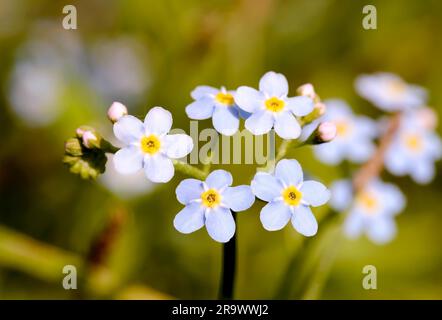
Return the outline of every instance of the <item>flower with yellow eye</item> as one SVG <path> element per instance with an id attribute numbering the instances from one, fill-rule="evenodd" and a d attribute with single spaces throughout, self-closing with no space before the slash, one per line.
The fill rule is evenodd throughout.
<path id="1" fill-rule="evenodd" d="M 312 99 L 306 96 L 288 97 L 288 82 L 284 75 L 273 72 L 268 72 L 260 79 L 259 86 L 259 91 L 250 87 L 242 86 L 237 89 L 235 96 L 235 101 L 240 108 L 245 111 L 252 114 L 245 122 L 245 127 L 251 132 L 256 135 L 266 134 L 274 127 L 275 132 L 283 139 L 295 139 L 299 137 L 301 133 L 301 127 L 295 116 L 301 117 L 306 115 L 313 111 L 314 104 Z"/>
<path id="2" fill-rule="evenodd" d="M 329 190 L 322 184 L 313 180 L 304 181 L 302 169 L 298 161 L 283 159 L 277 163 L 274 174 L 262 172 L 258 172 L 255 176 L 251 184 L 252 190 L 256 197 L 269 203 L 263 207 L 260 214 L 260 218 L 264 228 L 270 231 L 274 231 L 282 229 L 291 220 L 293 227 L 300 233 L 306 236 L 312 236 L 316 234 L 318 227 L 317 221 L 310 208 L 323 205 L 329 200 L 330 194 Z"/>
<path id="3" fill-rule="evenodd" d="M 228 172 L 224 170 L 216 170 L 209 174 L 205 181 L 193 179 L 184 179 L 178 186 L 176 190 L 176 194 L 178 201 L 186 206 L 176 216 L 174 220 L 174 227 L 180 232 L 186 234 L 191 233 L 201 228 L 205 225 L 210 236 L 216 241 L 223 243 L 228 242 L 234 235 L 236 226 L 232 214 L 231 210 L 236 212 L 246 210 L 251 207 L 254 202 L 255 198 L 249 186 L 245 185 L 231 187 L 232 181 L 232 175 Z"/>
<path id="4" fill-rule="evenodd" d="M 193 147 L 193 142 L 190 136 L 183 134 L 168 134 L 172 125 L 172 116 L 170 112 L 160 107 L 153 107 L 147 114 L 145 118 L 144 123 L 135 117 L 130 115 L 121 116 L 113 126 L 115 137 L 126 145 L 118 151 L 117 151 L 113 159 L 116 170 L 122 174 L 132 174 L 143 168 L 148 179 L 153 182 L 162 183 L 170 181 L 174 174 L 174 167 L 171 159 L 176 159 L 181 158 L 190 153 Z"/>
<path id="5" fill-rule="evenodd" d="M 364 116 L 356 116 L 346 102 L 338 99 L 324 101 L 327 111 L 314 125 L 319 121 L 327 121 L 336 124 L 336 137 L 331 141 L 327 143 L 315 146 L 314 151 L 315 156 L 322 162 L 329 164 L 337 164 L 345 159 L 357 163 L 365 162 L 371 156 L 375 149 L 373 141 L 377 134 L 377 124 L 369 118 Z"/>
<path id="6" fill-rule="evenodd" d="M 195 101 L 186 107 L 186 113 L 190 119 L 201 120 L 211 118 L 214 128 L 221 134 L 229 136 L 235 134 L 238 130 L 240 116 L 246 117 L 247 115 L 239 109 L 234 100 L 235 91 L 227 91 L 223 86 L 220 90 L 209 86 L 199 86 L 190 94 Z"/>
<path id="7" fill-rule="evenodd" d="M 439 136 L 435 132 L 433 127 L 425 125 L 426 121 L 422 121 L 420 117 L 423 107 L 406 112 L 401 118 L 400 127 L 385 155 L 385 166 L 389 172 L 395 175 L 401 176 L 409 174 L 415 182 L 423 184 L 428 183 L 432 180 L 435 174 L 435 161 L 442 159 L 442 142 Z"/>
<path id="8" fill-rule="evenodd" d="M 365 232 L 370 239 L 375 243 L 382 244 L 391 240 L 396 235 L 396 228 L 394 216 L 401 212 L 405 206 L 405 198 L 399 188 L 392 184 L 385 183 L 377 179 L 372 181 L 362 190 L 357 193 L 353 200 L 353 191 L 351 181 L 347 180 L 340 180 L 333 183 L 331 187 L 331 192 L 332 196 L 330 202 L 331 207 L 338 211 L 347 212 L 347 216 L 344 225 L 344 232 L 350 238 L 355 238 Z"/>
<path id="9" fill-rule="evenodd" d="M 370 75 L 362 75 L 357 78 L 355 83 L 356 91 L 363 97 L 371 102 L 379 108 L 385 111 L 398 111 L 423 106 L 427 99 L 427 91 L 421 87 L 415 85 L 411 85 L 402 80 L 400 77 L 394 74 L 381 72 Z"/>

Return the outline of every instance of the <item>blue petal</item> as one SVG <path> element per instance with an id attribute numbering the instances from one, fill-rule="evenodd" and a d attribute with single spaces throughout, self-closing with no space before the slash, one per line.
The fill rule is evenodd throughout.
<path id="1" fill-rule="evenodd" d="M 214 240 L 223 243 L 228 242 L 233 236 L 235 232 L 236 226 L 230 209 L 219 206 L 216 208 L 210 210 L 206 212 L 206 227 L 209 234 Z"/>
<path id="2" fill-rule="evenodd" d="M 150 181 L 157 183 L 165 183 L 171 180 L 174 175 L 174 167 L 172 162 L 169 158 L 162 154 L 158 154 L 153 157 L 145 156 L 144 163 L 144 170 L 147 177 Z"/>
<path id="3" fill-rule="evenodd" d="M 241 86 L 236 90 L 235 97 L 235 103 L 242 109 L 247 112 L 253 113 L 262 107 L 264 103 L 264 96 L 257 90 L 250 87 L 245 86 Z"/>
<path id="4" fill-rule="evenodd" d="M 144 128 L 143 124 L 140 120 L 135 117 L 130 115 L 127 115 L 122 117 L 114 124 L 113 129 L 114 134 L 118 140 L 126 144 L 130 144 L 130 143 L 139 141 L 144 133 Z"/>
<path id="5" fill-rule="evenodd" d="M 212 98 L 202 98 L 202 99 L 194 101 L 193 103 L 189 104 L 186 108 L 186 113 L 187 115 L 190 119 L 201 120 L 207 119 L 211 117 L 213 113 L 215 104 Z"/>
<path id="6" fill-rule="evenodd" d="M 186 234 L 193 232 L 199 229 L 204 226 L 204 209 L 200 203 L 191 203 L 184 208 L 176 215 L 173 223 L 175 228 L 180 232 Z"/>
<path id="7" fill-rule="evenodd" d="M 338 211 L 343 211 L 348 209 L 351 204 L 353 196 L 352 183 L 348 180 L 340 180 L 333 183 L 331 187 L 331 195 L 330 206 L 334 209 Z"/>
<path id="8" fill-rule="evenodd" d="M 179 202 L 185 205 L 186 205 L 193 200 L 200 199 L 201 195 L 203 192 L 203 186 L 201 181 L 196 179 L 186 179 L 182 181 L 181 181 L 177 188 L 176 189 L 176 195 Z"/>
<path id="9" fill-rule="evenodd" d="M 296 96 L 298 97 L 294 97 L 288 98 L 286 100 L 287 108 L 291 110 L 295 116 L 305 116 L 313 111 L 314 105 L 313 101 L 311 98 L 302 96 Z"/>
<path id="10" fill-rule="evenodd" d="M 414 181 L 420 184 L 428 184 L 434 178 L 435 174 L 435 169 L 434 165 L 431 161 L 425 160 L 421 160 L 414 164 L 414 167 L 411 172 L 411 175 Z"/>
<path id="11" fill-rule="evenodd" d="M 284 159 L 277 163 L 275 170 L 275 177 L 279 178 L 283 182 L 288 186 L 290 185 L 297 186 L 303 181 L 303 172 L 301 167 L 298 161 L 293 159 L 290 160 Z"/>
<path id="12" fill-rule="evenodd" d="M 239 127 L 239 119 L 238 110 L 232 107 L 219 106 L 215 108 L 212 119 L 214 128 L 220 133 L 227 136 L 231 136 L 237 132 Z"/>
<path id="13" fill-rule="evenodd" d="M 273 127 L 274 121 L 273 115 L 269 112 L 265 110 L 259 110 L 251 115 L 245 122 L 245 126 L 247 130 L 248 130 L 255 135 L 259 135 L 268 133 L 271 129 Z"/>
<path id="14" fill-rule="evenodd" d="M 113 160 L 116 171 L 122 174 L 131 174 L 136 172 L 142 168 L 143 164 L 143 155 L 140 149 L 136 146 L 128 146 L 117 151 L 114 156 Z"/>
<path id="15" fill-rule="evenodd" d="M 261 222 L 264 228 L 269 231 L 274 231 L 279 230 L 286 226 L 290 219 L 292 215 L 289 206 L 285 205 L 282 201 L 271 201 L 261 210 L 260 217 Z"/>
<path id="16" fill-rule="evenodd" d="M 275 131 L 281 138 L 286 139 L 294 139 L 298 138 L 301 134 L 301 127 L 298 122 L 293 115 L 289 112 L 284 112 L 278 116 L 275 120 L 274 127 Z"/>
<path id="17" fill-rule="evenodd" d="M 227 171 L 223 170 L 215 170 L 209 174 L 205 181 L 208 187 L 209 188 L 213 188 L 218 190 L 222 189 L 231 185 L 233 181 L 232 175 Z"/>
<path id="18" fill-rule="evenodd" d="M 246 185 L 242 185 L 240 186 L 232 187 L 228 187 L 222 194 L 222 203 L 228 207 L 232 210 L 236 212 L 243 211 L 251 207 L 255 201 L 255 197 L 252 192 L 250 186 Z"/>
<path id="19" fill-rule="evenodd" d="M 287 96 L 288 92 L 288 83 L 286 77 L 282 74 L 271 71 L 268 72 L 260 79 L 259 86 L 260 91 L 266 93 L 270 97 L 278 97 Z"/>
<path id="20" fill-rule="evenodd" d="M 364 219 L 363 215 L 356 212 L 351 212 L 346 218 L 345 222 L 344 223 L 344 232 L 347 237 L 351 238 L 355 238 L 359 236 L 362 232 L 364 229 Z"/>
<path id="21" fill-rule="evenodd" d="M 267 173 L 259 172 L 255 174 L 254 178 L 251 183 L 251 187 L 252 191 L 255 195 L 257 197 L 262 200 L 269 202 L 276 198 L 281 196 L 282 189 L 283 187 L 279 181 L 272 175 Z"/>
<path id="22" fill-rule="evenodd" d="M 210 86 L 206 86 L 202 85 L 204 86 L 197 86 L 191 93 L 191 97 L 195 100 L 199 100 L 203 98 L 207 98 L 217 94 L 220 91 L 216 88 L 214 88 Z"/>
<path id="23" fill-rule="evenodd" d="M 314 207 L 324 205 L 330 198 L 330 191 L 321 183 L 315 181 L 309 180 L 311 181 L 304 181 L 300 190 L 302 194 L 302 200 L 306 201 L 310 205 Z"/>
<path id="24" fill-rule="evenodd" d="M 384 217 L 379 217 L 372 220 L 367 230 L 367 234 L 370 239 L 374 242 L 378 244 L 384 244 L 390 241 L 395 237 L 396 233 L 396 226 L 394 221 L 391 217 L 387 217 L 383 216 Z"/>
<path id="25" fill-rule="evenodd" d="M 305 236 L 312 236 L 316 234 L 318 229 L 318 224 L 316 219 L 311 210 L 308 206 L 301 205 L 294 208 L 294 212 L 291 221 L 293 226 L 297 231 Z"/>

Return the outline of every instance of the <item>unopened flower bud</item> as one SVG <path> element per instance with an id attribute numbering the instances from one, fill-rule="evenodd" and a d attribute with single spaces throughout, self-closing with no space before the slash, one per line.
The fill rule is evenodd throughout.
<path id="1" fill-rule="evenodd" d="M 307 124 L 311 123 L 325 114 L 326 110 L 326 106 L 324 103 L 320 102 L 316 102 L 314 105 L 314 108 L 312 112 L 305 116 L 300 118 L 301 123 L 303 126 Z"/>
<path id="2" fill-rule="evenodd" d="M 127 109 L 122 103 L 118 102 L 113 102 L 111 106 L 110 106 L 108 110 L 107 115 L 110 121 L 113 123 L 117 122 L 120 118 L 128 114 L 128 110 Z"/>
<path id="3" fill-rule="evenodd" d="M 434 110 L 429 107 L 424 107 L 417 110 L 417 120 L 422 127 L 429 130 L 434 130 L 437 126 L 438 118 L 437 120 L 437 115 Z"/>
<path id="4" fill-rule="evenodd" d="M 320 141 L 324 142 L 328 142 L 332 140 L 336 137 L 337 131 L 336 125 L 332 122 L 323 122 L 318 126 L 317 131 L 317 135 Z"/>
<path id="5" fill-rule="evenodd" d="M 306 96 L 310 97 L 311 99 L 315 99 L 316 95 L 313 85 L 309 83 L 302 85 L 301 86 L 297 88 L 297 92 L 299 95 Z"/>
<path id="6" fill-rule="evenodd" d="M 98 148 L 100 148 L 100 141 L 101 139 L 96 132 L 88 130 L 84 132 L 82 136 L 82 142 L 85 147 L 89 149 Z"/>
<path id="7" fill-rule="evenodd" d="M 80 156 L 84 153 L 83 152 L 80 140 L 76 138 L 69 138 L 65 143 L 65 152 L 70 155 L 75 156 Z"/>

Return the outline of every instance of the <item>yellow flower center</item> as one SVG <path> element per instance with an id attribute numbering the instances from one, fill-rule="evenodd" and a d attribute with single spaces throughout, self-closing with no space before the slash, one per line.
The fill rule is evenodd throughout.
<path id="1" fill-rule="evenodd" d="M 377 199 L 373 193 L 365 191 L 357 195 L 356 200 L 360 205 L 366 209 L 365 212 L 366 212 L 371 215 L 376 213 L 379 204 Z"/>
<path id="2" fill-rule="evenodd" d="M 226 106 L 232 106 L 234 103 L 234 98 L 232 94 L 228 93 L 227 93 L 220 92 L 216 94 L 216 97 L 215 97 L 218 102 Z"/>
<path id="3" fill-rule="evenodd" d="M 215 207 L 220 204 L 221 200 L 221 196 L 217 191 L 213 189 L 209 189 L 201 194 L 201 198 L 202 202 L 203 205 L 209 208 L 211 208 Z"/>
<path id="4" fill-rule="evenodd" d="M 271 97 L 273 98 L 270 98 L 265 101 L 265 105 L 266 109 L 272 112 L 278 112 L 284 109 L 285 103 L 284 101 L 275 97 Z"/>
<path id="5" fill-rule="evenodd" d="M 419 135 L 415 134 L 408 134 L 404 136 L 404 141 L 407 148 L 414 152 L 417 152 L 421 150 L 422 148 L 422 139 Z"/>
<path id="6" fill-rule="evenodd" d="M 285 203 L 291 206 L 297 206 L 300 202 L 302 198 L 302 194 L 297 188 L 293 186 L 290 186 L 283 190 L 282 195 L 283 199 Z"/>
<path id="7" fill-rule="evenodd" d="M 159 139 L 154 135 L 150 135 L 148 136 L 143 136 L 141 140 L 141 148 L 143 152 L 152 155 L 158 152 L 161 146 L 161 143 Z"/>
<path id="8" fill-rule="evenodd" d="M 338 136 L 342 137 L 347 136 L 350 130 L 350 126 L 349 126 L 348 122 L 344 121 L 337 121 L 336 123 L 335 121 L 336 128 L 337 132 L 336 130 L 337 136 Z"/>

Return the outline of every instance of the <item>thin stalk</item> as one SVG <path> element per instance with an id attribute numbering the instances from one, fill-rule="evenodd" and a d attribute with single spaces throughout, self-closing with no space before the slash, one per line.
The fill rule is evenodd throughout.
<path id="1" fill-rule="evenodd" d="M 207 177 L 207 173 L 206 172 L 186 163 L 176 160 L 174 160 L 174 164 L 175 170 L 184 174 L 192 177 L 199 180 L 203 180 Z"/>
<path id="2" fill-rule="evenodd" d="M 233 299 L 234 285 L 235 278 L 236 260 L 236 232 L 231 240 L 223 245 L 223 258 L 222 273 L 220 287 L 220 299 Z M 232 212 L 233 217 L 236 223 L 236 213 Z"/>

